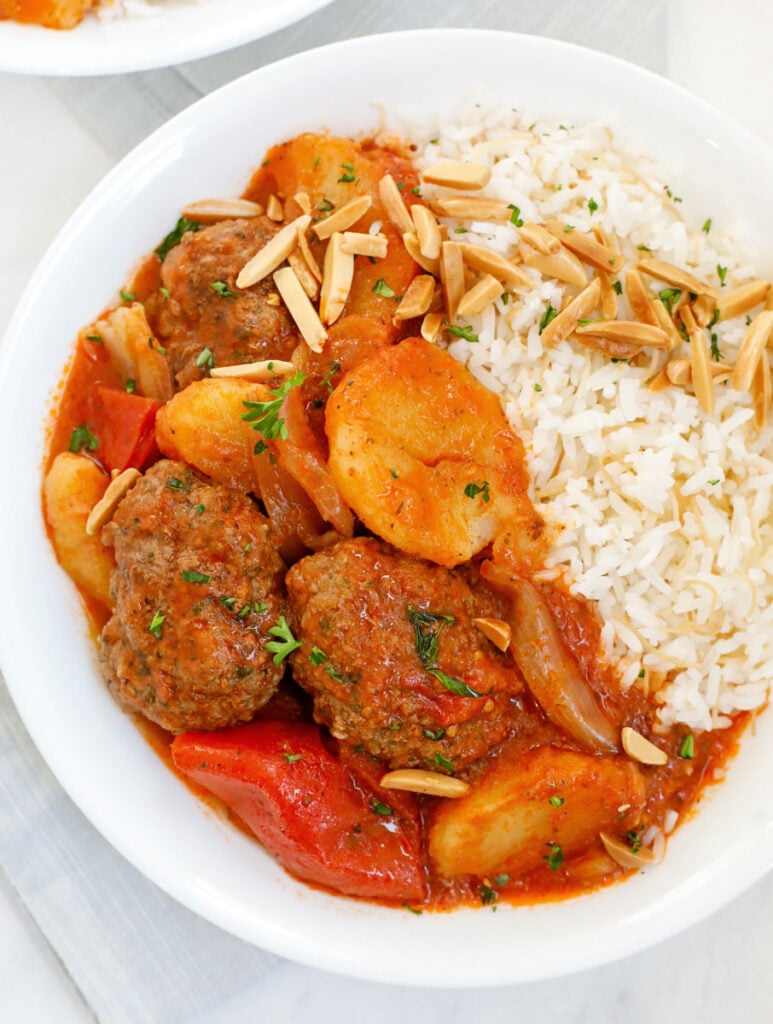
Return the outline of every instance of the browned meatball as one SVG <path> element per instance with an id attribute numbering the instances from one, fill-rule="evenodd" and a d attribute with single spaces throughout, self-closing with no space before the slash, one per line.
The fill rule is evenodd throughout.
<path id="1" fill-rule="evenodd" d="M 229 488 L 203 480 L 182 463 L 164 460 L 153 466 L 121 502 L 111 522 L 103 530 L 103 541 L 114 546 L 117 563 L 110 582 L 115 611 L 102 632 L 99 648 L 101 666 L 111 693 L 127 710 L 139 712 L 172 732 L 215 729 L 248 721 L 276 690 L 283 672 L 264 647 L 267 631 L 285 611 L 282 586 L 283 564 L 268 540 L 267 522 L 249 498 Z"/>
<path id="2" fill-rule="evenodd" d="M 401 553 L 374 539 L 349 540 L 299 561 L 286 576 L 293 632 L 304 645 L 291 656 L 295 680 L 313 695 L 315 715 L 338 738 L 360 745 L 392 767 L 429 766 L 436 770 L 455 770 L 480 758 L 513 731 L 521 711 L 518 696 L 523 682 L 511 659 L 496 649 L 470 620 L 475 617 L 501 618 L 504 610 L 498 598 L 479 580 L 472 585 L 472 575 L 436 566 Z"/>
<path id="3" fill-rule="evenodd" d="M 178 388 L 200 379 L 205 371 L 196 362 L 205 348 L 209 348 L 218 367 L 269 358 L 288 359 L 297 344 L 297 331 L 284 305 L 270 305 L 266 299 L 275 290 L 271 276 L 246 289 L 237 289 L 235 281 L 242 268 L 276 233 L 278 226 L 265 216 L 247 219 L 222 221 L 212 226 L 184 234 L 180 244 L 171 249 L 162 266 L 162 284 L 169 293 L 168 301 L 162 303 L 153 325 L 168 352 Z"/>

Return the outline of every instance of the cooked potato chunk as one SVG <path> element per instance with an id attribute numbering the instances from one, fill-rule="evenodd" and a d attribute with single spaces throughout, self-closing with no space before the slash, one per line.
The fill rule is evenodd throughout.
<path id="1" fill-rule="evenodd" d="M 110 479 L 88 458 L 65 451 L 54 459 L 44 483 L 44 497 L 46 517 L 51 528 L 54 547 L 62 567 L 88 595 L 98 600 L 107 607 L 111 606 L 109 591 L 110 576 L 114 565 L 112 550 L 104 546 L 98 537 L 86 535 L 86 523 L 93 506 L 102 498 Z"/>
<path id="2" fill-rule="evenodd" d="M 544 746 L 517 757 L 505 754 L 465 797 L 440 804 L 430 829 L 429 852 L 437 868 L 443 876 L 474 875 L 481 877 L 499 870 L 519 875 L 539 867 L 558 846 L 564 859 L 582 852 L 595 842 L 600 831 L 624 831 L 634 826 L 645 799 L 644 781 L 635 765 L 622 759 L 595 756 Z"/>
<path id="3" fill-rule="evenodd" d="M 253 459 L 254 444 L 261 438 L 242 417 L 246 411 L 244 401 L 254 402 L 269 399 L 267 387 L 237 379 L 211 379 L 207 378 L 189 385 L 175 396 L 159 411 L 156 422 L 157 442 L 162 452 L 170 458 L 186 462 L 219 483 L 247 492 L 257 492 L 258 488 Z"/>

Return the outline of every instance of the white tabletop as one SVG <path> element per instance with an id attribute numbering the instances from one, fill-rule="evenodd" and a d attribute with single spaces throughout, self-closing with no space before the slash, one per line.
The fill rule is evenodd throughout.
<path id="1" fill-rule="evenodd" d="M 549 1019 L 568 1024 L 700 1019 L 705 1024 L 737 1020 L 762 1023 L 773 1019 L 773 975 L 768 966 L 773 935 L 773 877 L 769 877 L 723 911 L 665 944 L 619 963 L 573 977 L 515 988 L 441 992 L 405 989 L 348 980 L 279 960 L 260 980 L 222 1006 L 197 1018 L 195 1024 L 224 1024 L 256 1020 L 275 1022 L 337 1019 L 340 1024 L 420 1019 L 428 1024 Z M 148 109 L 121 109 L 130 94 L 118 81 L 61 81 L 0 75 L 0 335 L 42 252 L 75 207 L 130 144 L 156 122 L 230 75 L 266 61 L 266 42 L 242 49 L 227 65 L 217 58 L 199 63 L 190 75 L 159 72 L 146 78 Z M 665 5 L 613 0 L 542 0 L 542 5 L 515 5 L 532 14 L 524 30 L 540 32 L 540 16 L 562 37 L 615 52 L 672 75 L 773 143 L 773 77 L 765 50 L 773 28 L 773 11 L 766 0 L 673 0 L 669 25 L 663 24 Z M 83 1024 L 97 1019 L 0 869 L 0 1024 Z M 339 5 L 274 38 L 278 44 L 297 49 L 327 41 L 340 4 L 351 13 L 348 33 L 432 24 L 468 24 L 503 27 L 496 3 L 422 0 L 371 3 L 368 21 L 353 0 L 339 0 Z M 667 44 L 657 53 L 636 50 L 657 32 L 667 35 Z M 111 115 L 124 126 L 123 134 L 116 133 L 104 109 L 115 102 Z M 158 1024 L 177 1024 L 177 1017 L 159 1020 Z"/>

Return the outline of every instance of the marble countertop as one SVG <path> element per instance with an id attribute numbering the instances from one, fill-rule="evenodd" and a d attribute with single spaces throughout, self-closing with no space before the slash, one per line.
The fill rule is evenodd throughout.
<path id="1" fill-rule="evenodd" d="M 308 1019 L 379 1023 L 401 1019 L 437 1024 L 549 1019 L 572 1023 L 697 1019 L 707 1024 L 737 1019 L 760 1024 L 773 1019 L 773 973 L 769 969 L 769 951 L 773 942 L 773 876 L 768 877 L 722 911 L 666 943 L 619 963 L 571 977 L 517 987 L 437 992 L 351 981 L 279 959 L 262 978 L 224 1004 L 183 1024 L 229 1024 L 249 1020 L 292 1022 Z M 121 98 L 117 83 L 55 80 L 0 75 L 0 208 L 4 230 L 0 242 L 0 334 L 46 246 L 77 205 L 129 145 L 153 123 L 130 109 L 113 108 L 113 116 L 128 119 L 119 142 L 106 115 L 100 121 L 98 97 Z M 647 63 L 705 96 L 773 144 L 773 77 L 764 48 L 773 28 L 773 11 L 764 0 L 740 0 L 732 6 L 713 0 L 684 0 L 671 4 L 665 47 Z M 0 870 L 0 1024 L 84 1024 L 97 1019 L 14 890 Z M 636 25 L 618 26 L 619 45 L 599 29 L 604 11 L 645 10 L 645 4 L 595 1 L 590 5 L 564 0 L 545 0 L 542 13 L 565 11 L 563 36 L 637 59 L 625 40 L 635 37 Z M 384 28 L 438 23 L 440 4 L 418 0 L 388 18 L 383 4 Z M 145 77 L 157 120 L 174 110 L 156 101 L 187 80 L 160 72 Z M 496 4 L 456 3 L 456 23 L 497 25 Z M 214 58 L 203 63 L 195 82 L 200 92 L 225 77 Z M 327 41 L 321 28 L 333 16 L 310 18 L 306 35 L 294 37 L 305 45 Z M 588 20 L 576 12 L 590 6 L 595 11 L 596 36 L 583 37 Z M 255 53 L 247 47 L 230 67 L 246 69 Z M 157 1024 L 177 1024 L 179 1017 L 168 1017 Z M 178 107 L 196 96 L 176 100 Z M 356 21 L 348 34 L 359 34 Z"/>

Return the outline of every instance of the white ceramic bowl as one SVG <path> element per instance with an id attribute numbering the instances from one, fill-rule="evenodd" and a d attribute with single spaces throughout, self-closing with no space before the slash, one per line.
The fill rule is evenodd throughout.
<path id="1" fill-rule="evenodd" d="M 0 505 L 0 610 L 3 667 L 17 706 L 36 743 L 68 793 L 111 843 L 154 882 L 193 910 L 238 936 L 293 959 L 355 976 L 407 984 L 472 986 L 540 979 L 604 963 L 656 942 L 703 917 L 756 880 L 773 862 L 773 804 L 760 796 L 760 781 L 773 773 L 773 714 L 764 713 L 726 779 L 673 838 L 663 865 L 603 891 L 570 901 L 520 909 L 504 906 L 419 916 L 349 901 L 306 888 L 289 878 L 260 847 L 206 810 L 162 764 L 108 695 L 98 677 L 76 592 L 55 561 L 40 518 L 40 479 L 47 411 L 77 331 L 110 301 L 138 256 L 154 247 L 186 200 L 241 191 L 268 145 L 307 129 L 357 134 L 378 127 L 377 103 L 404 113 L 454 108 L 473 79 L 514 106 L 525 105 L 564 120 L 602 117 L 648 151 L 678 166 L 672 185 L 719 225 L 731 218 L 747 223 L 759 239 L 773 239 L 773 207 L 765 202 L 773 175 L 773 159 L 760 143 L 705 105 L 660 78 L 600 54 L 545 39 L 490 32 L 426 31 L 357 39 L 293 57 L 234 82 L 185 111 L 136 149 L 95 190 L 56 239 L 24 295 L 5 340 L 0 371 L 0 433 L 5 439 L 5 499 Z"/>
<path id="2" fill-rule="evenodd" d="M 160 0 L 152 8 L 106 19 L 90 14 L 74 29 L 67 31 L 52 30 L 37 25 L 0 21 L 0 71 L 56 76 L 87 76 L 116 74 L 169 66 L 219 53 L 262 37 L 288 25 L 329 4 L 331 0 L 171 0 Z"/>

